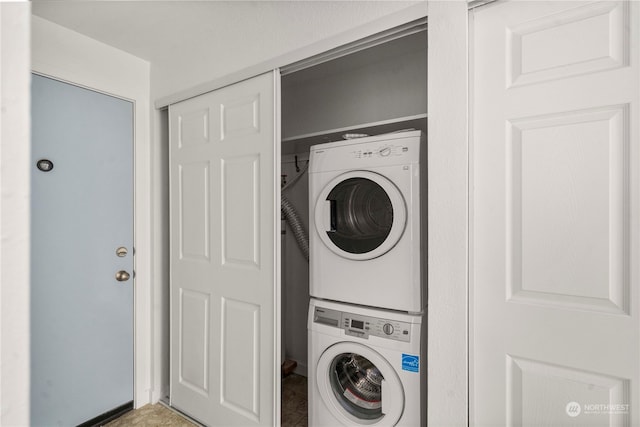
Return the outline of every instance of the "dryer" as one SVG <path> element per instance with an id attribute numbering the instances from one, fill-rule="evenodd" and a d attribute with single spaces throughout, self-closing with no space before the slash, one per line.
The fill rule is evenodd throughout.
<path id="1" fill-rule="evenodd" d="M 413 315 L 391 311 L 311 299 L 308 320 L 309 366 L 308 387 L 309 425 L 314 427 L 325 426 L 426 426 L 426 332 L 425 315 Z"/>
<path id="2" fill-rule="evenodd" d="M 319 298 L 411 312 L 422 312 L 426 306 L 426 178 L 426 150 L 422 131 L 410 131 L 316 145 L 311 147 L 309 173 L 310 227 L 310 295 Z"/>

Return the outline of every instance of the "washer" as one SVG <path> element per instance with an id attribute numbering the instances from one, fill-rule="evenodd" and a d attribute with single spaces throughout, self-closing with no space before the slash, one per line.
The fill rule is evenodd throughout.
<path id="1" fill-rule="evenodd" d="M 308 322 L 309 364 L 308 389 L 309 415 L 309 425 L 313 427 L 322 426 L 426 426 L 426 325 L 423 321 L 425 315 L 414 315 L 326 301 L 311 299 Z"/>
<path id="2" fill-rule="evenodd" d="M 426 169 L 419 166 L 426 163 L 426 149 L 421 131 L 410 131 L 311 146 L 309 174 L 310 230 L 310 293 L 313 297 L 417 313 L 423 311 L 426 306 L 426 282 L 422 265 L 426 265 L 426 195 Z"/>

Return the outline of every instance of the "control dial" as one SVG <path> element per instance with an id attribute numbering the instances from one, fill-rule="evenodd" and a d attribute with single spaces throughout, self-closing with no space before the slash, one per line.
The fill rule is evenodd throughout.
<path id="1" fill-rule="evenodd" d="M 383 148 L 382 148 L 378 151 L 379 155 L 385 157 L 390 155 L 391 153 L 391 148 L 389 147 L 385 147 Z"/>
<path id="2" fill-rule="evenodd" d="M 384 333 L 388 335 L 389 335 L 393 334 L 394 330 L 393 324 L 387 323 L 385 324 L 384 324 L 382 328 Z"/>

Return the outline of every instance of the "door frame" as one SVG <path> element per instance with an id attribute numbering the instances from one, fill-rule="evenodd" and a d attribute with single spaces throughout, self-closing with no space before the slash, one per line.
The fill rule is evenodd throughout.
<path id="1" fill-rule="evenodd" d="M 468 297 L 469 202 L 468 79 L 468 1 L 429 1 L 428 60 L 428 237 L 429 263 L 428 267 L 427 366 L 427 425 L 469 426 L 468 373 L 469 356 L 468 351 L 469 336 L 468 325 L 469 302 Z"/>
<path id="2" fill-rule="evenodd" d="M 0 184 L 2 188 L 0 206 L 0 298 L 0 425 L 29 425 L 30 373 L 29 348 L 30 344 L 29 319 L 30 223 L 29 219 L 30 169 L 30 61 L 29 54 L 30 2 L 0 3 L 0 91 L 2 107 L 0 123 Z"/>
<path id="3" fill-rule="evenodd" d="M 468 124 L 468 1 L 428 0 L 367 24 L 223 77 L 154 100 L 155 139 L 162 140 L 162 111 L 169 105 L 255 76 L 279 68 L 295 63 L 428 16 L 428 118 L 429 126 L 428 163 L 428 192 L 429 196 L 428 229 L 429 266 L 428 271 L 429 294 L 427 359 L 431 361 L 428 366 L 428 408 L 438 408 L 427 412 L 427 424 L 466 426 L 469 420 L 468 381 L 468 308 L 469 203 Z M 153 371 L 153 382 L 158 389 L 162 384 L 162 367 L 161 347 L 156 344 L 154 348 L 153 361 L 158 368 Z M 161 189 L 154 185 L 154 196 L 161 198 Z M 161 390 L 154 390 L 156 398 Z M 163 168 L 160 163 L 154 168 Z"/>
<path id="4" fill-rule="evenodd" d="M 40 75 L 128 101 L 133 103 L 134 135 L 133 141 L 134 187 L 134 272 L 134 349 L 134 378 L 133 391 L 135 409 L 151 401 L 151 272 L 152 237 L 151 232 L 151 171 L 150 118 L 149 63 L 119 50 L 35 16 L 31 16 L 32 52 L 31 72 Z"/>

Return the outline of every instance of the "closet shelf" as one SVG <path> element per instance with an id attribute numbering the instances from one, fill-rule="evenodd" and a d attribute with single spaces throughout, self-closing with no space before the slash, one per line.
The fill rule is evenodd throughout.
<path id="1" fill-rule="evenodd" d="M 295 152 L 299 152 L 301 146 L 309 146 L 317 144 L 335 141 L 342 140 L 345 133 L 365 133 L 373 136 L 386 133 L 412 128 L 426 131 L 426 123 L 427 113 L 368 123 L 333 129 L 300 135 L 286 137 L 282 139 L 282 147 L 284 152 L 288 146 L 296 146 Z"/>

